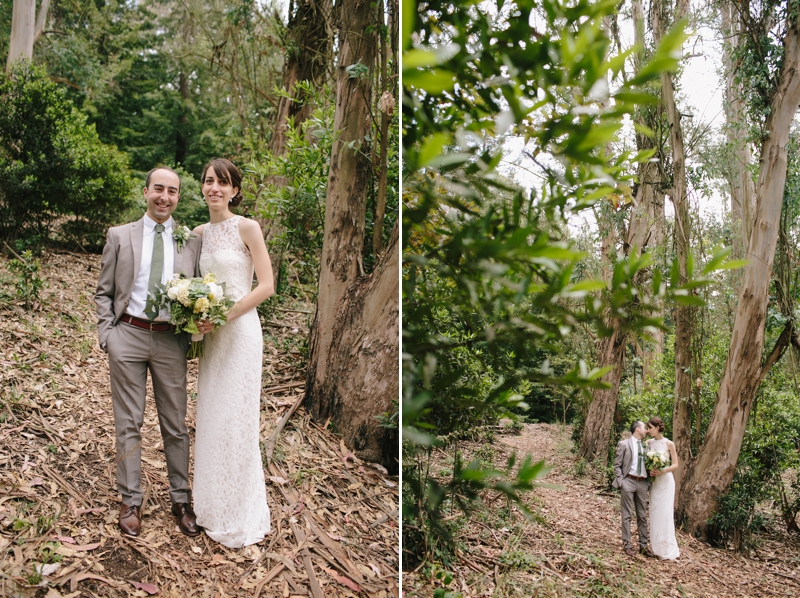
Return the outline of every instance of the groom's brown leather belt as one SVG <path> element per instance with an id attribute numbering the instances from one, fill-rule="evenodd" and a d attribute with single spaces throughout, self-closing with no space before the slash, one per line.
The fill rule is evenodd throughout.
<path id="1" fill-rule="evenodd" d="M 138 318 L 127 314 L 123 314 L 120 319 L 122 321 L 131 325 L 154 332 L 175 331 L 176 326 L 168 322 L 152 322 L 146 319 Z"/>
<path id="2" fill-rule="evenodd" d="M 628 477 L 637 480 L 645 480 L 648 478 L 644 476 L 639 476 L 628 474 L 627 478 Z"/>

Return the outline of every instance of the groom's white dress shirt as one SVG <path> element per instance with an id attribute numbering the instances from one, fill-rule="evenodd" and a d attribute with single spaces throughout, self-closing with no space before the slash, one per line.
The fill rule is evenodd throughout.
<path id="1" fill-rule="evenodd" d="M 645 474 L 639 471 L 639 451 L 640 441 L 632 436 L 631 439 L 632 453 L 633 457 L 629 474 L 634 476 L 641 477 Z"/>
<path id="2" fill-rule="evenodd" d="M 145 214 L 143 220 L 143 238 L 140 267 L 136 277 L 126 312 L 130 315 L 141 318 L 147 318 L 144 310 L 146 303 L 155 235 L 155 227 L 157 223 Z M 165 229 L 161 234 L 164 244 L 164 267 L 161 282 L 164 283 L 173 277 L 174 256 L 173 251 L 172 234 L 174 221 L 171 217 L 164 224 Z M 163 309 L 155 319 L 157 321 L 169 321 L 169 312 Z"/>

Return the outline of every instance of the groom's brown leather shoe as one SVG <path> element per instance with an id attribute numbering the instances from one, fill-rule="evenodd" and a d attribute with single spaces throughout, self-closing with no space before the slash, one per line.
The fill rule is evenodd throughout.
<path id="1" fill-rule="evenodd" d="M 635 550 L 632 546 L 629 546 L 625 548 L 624 549 L 625 554 L 631 557 L 636 557 L 637 555 L 636 551 Z"/>
<path id="2" fill-rule="evenodd" d="M 644 547 L 646 548 L 640 549 L 640 554 L 644 555 L 645 557 L 654 558 L 655 558 L 655 554 L 651 551 L 649 547 Z"/>
<path id="3" fill-rule="evenodd" d="M 141 529 L 141 507 L 136 505 L 127 505 L 122 503 L 120 508 L 119 523 L 119 527 L 124 534 L 131 536 L 139 536 Z"/>
<path id="4" fill-rule="evenodd" d="M 202 531 L 202 527 L 198 526 L 196 520 L 196 516 L 191 507 L 188 503 L 174 503 L 172 506 L 172 513 L 176 518 L 177 524 L 182 533 L 188 536 L 193 537 L 199 535 Z"/>

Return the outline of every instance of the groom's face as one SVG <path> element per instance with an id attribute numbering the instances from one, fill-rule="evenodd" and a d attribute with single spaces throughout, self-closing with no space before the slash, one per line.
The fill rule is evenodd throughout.
<path id="1" fill-rule="evenodd" d="M 636 428 L 634 435 L 637 439 L 641 440 L 642 439 L 646 436 L 646 431 L 644 423 Z"/>
<path id="2" fill-rule="evenodd" d="M 147 205 L 147 212 L 148 216 L 158 223 L 162 223 L 166 222 L 177 207 L 179 196 L 180 180 L 175 173 L 164 169 L 155 170 L 151 175 L 149 185 L 143 189 Z"/>

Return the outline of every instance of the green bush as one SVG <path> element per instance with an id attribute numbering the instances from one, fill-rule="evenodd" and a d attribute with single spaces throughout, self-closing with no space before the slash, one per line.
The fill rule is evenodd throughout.
<path id="1" fill-rule="evenodd" d="M 716 511 L 709 520 L 716 543 L 730 545 L 737 551 L 742 551 L 752 546 L 755 542 L 754 534 L 764 528 L 766 521 L 764 515 L 758 509 L 760 502 L 771 499 L 781 501 L 784 496 L 788 499 L 785 505 L 791 508 L 795 502 L 793 489 L 790 485 L 788 496 L 781 475 L 785 470 L 800 465 L 796 443 L 800 430 L 800 417 L 796 405 L 796 398 L 791 391 L 776 390 L 772 384 L 759 393 L 753 418 L 748 424 L 733 481 L 728 491 L 720 500 Z"/>
<path id="2" fill-rule="evenodd" d="M 282 233 L 270 239 L 270 254 L 276 256 L 293 255 L 296 259 L 295 268 L 302 283 L 313 284 L 317 278 L 324 231 L 325 203 L 330 156 L 334 136 L 333 131 L 334 106 L 326 97 L 330 92 L 326 89 L 315 91 L 305 83 L 299 83 L 305 87 L 317 107 L 302 124 L 296 126 L 291 118 L 285 136 L 285 151 L 280 157 L 267 152 L 257 156 L 244 170 L 245 178 L 251 178 L 261 183 L 251 188 L 245 187 L 245 207 L 263 219 L 277 222 Z"/>
<path id="3" fill-rule="evenodd" d="M 0 239 L 42 243 L 51 238 L 55 228 L 62 240 L 93 248 L 102 245 L 107 227 L 116 222 L 131 202 L 131 178 L 126 155 L 115 148 L 100 142 L 93 125 L 86 125 L 86 116 L 76 109 L 66 97 L 64 91 L 51 81 L 44 70 L 25 61 L 18 61 L 9 73 L 0 73 Z"/>
<path id="4" fill-rule="evenodd" d="M 38 260 L 34 259 L 32 252 L 29 250 L 22 253 L 22 259 L 14 259 L 9 262 L 8 266 L 10 271 L 17 276 L 15 283 L 17 296 L 24 301 L 26 309 L 30 308 L 34 301 L 38 300 L 39 296 L 38 294 L 44 283 L 39 276 L 40 264 Z"/>

